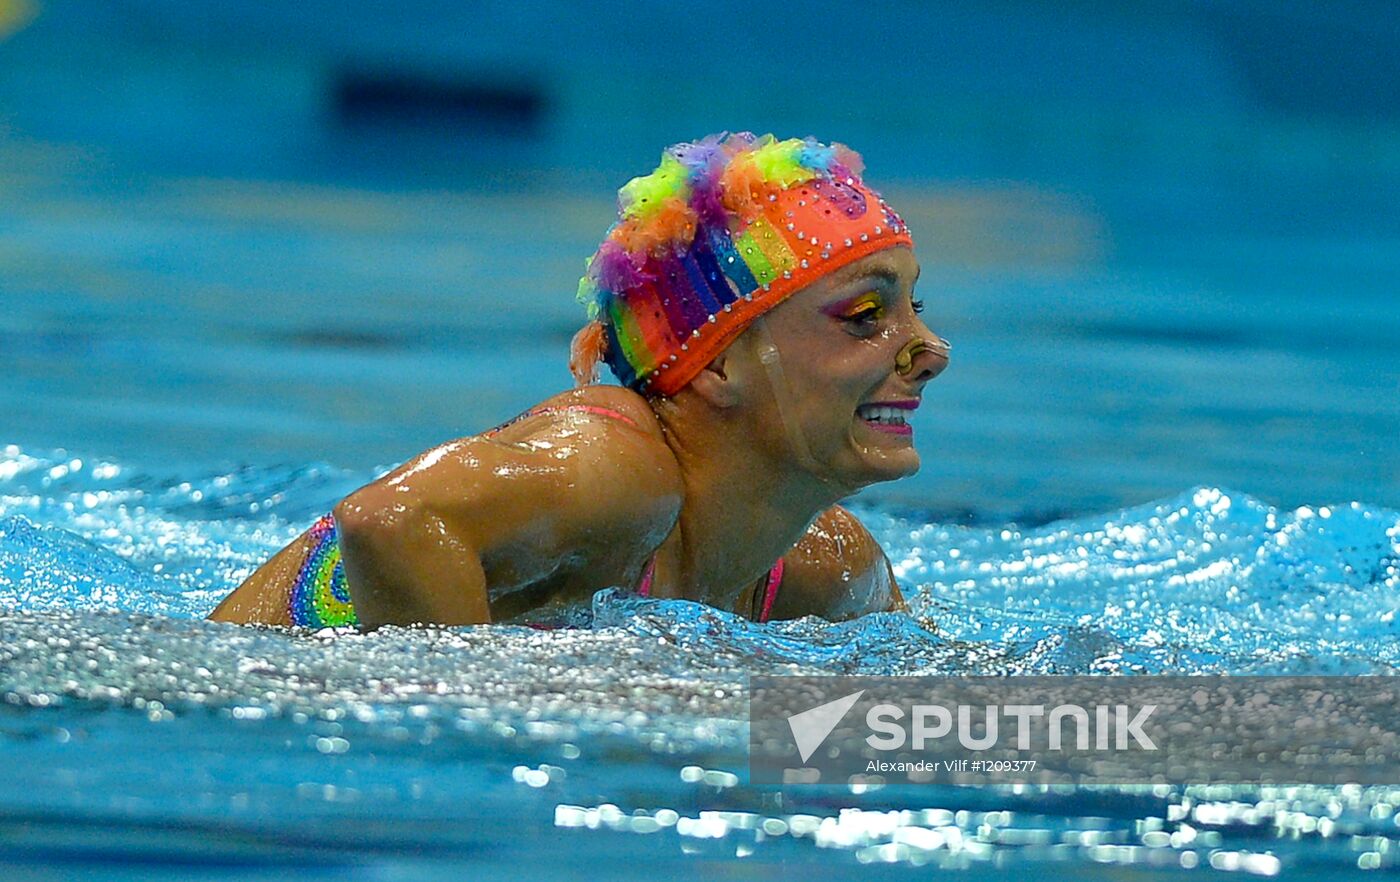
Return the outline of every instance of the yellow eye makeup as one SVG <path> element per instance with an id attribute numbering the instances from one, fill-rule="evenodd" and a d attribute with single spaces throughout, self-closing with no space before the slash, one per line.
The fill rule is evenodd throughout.
<path id="1" fill-rule="evenodd" d="M 877 292 L 869 292 L 834 305 L 827 310 L 828 314 L 842 319 L 849 320 L 876 318 L 882 317 L 884 313 L 884 300 Z"/>

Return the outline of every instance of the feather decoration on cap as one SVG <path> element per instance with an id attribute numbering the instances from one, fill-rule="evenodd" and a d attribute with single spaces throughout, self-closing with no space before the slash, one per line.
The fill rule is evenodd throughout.
<path id="1" fill-rule="evenodd" d="M 675 198 L 683 200 L 688 194 L 688 169 L 673 156 L 664 153 L 661 162 L 651 174 L 634 178 L 618 191 L 620 216 L 627 220 L 636 219 L 643 222 L 649 221 L 666 203 Z"/>
<path id="2" fill-rule="evenodd" d="M 834 177 L 859 177 L 864 173 L 865 167 L 862 157 L 855 151 L 843 144 L 833 142 L 832 146 L 835 156 L 835 163 L 830 169 Z"/>
<path id="3" fill-rule="evenodd" d="M 767 185 L 785 189 L 796 184 L 808 181 L 827 168 L 828 162 L 822 160 L 818 165 L 809 154 L 813 154 L 812 145 L 798 139 L 788 140 L 767 144 L 753 151 L 752 160 Z"/>
<path id="4" fill-rule="evenodd" d="M 697 218 L 696 214 L 687 202 L 678 196 L 668 196 L 657 201 L 649 207 L 644 217 L 639 215 L 629 217 L 618 225 L 611 238 L 626 251 L 635 254 L 648 254 L 659 255 L 667 251 L 684 251 L 694 238 Z"/>
<path id="5" fill-rule="evenodd" d="M 575 335 L 572 340 L 569 367 L 577 386 L 591 385 L 598 382 L 600 365 L 606 357 L 607 347 L 606 330 L 598 320 L 594 319 L 585 324 Z"/>
<path id="6" fill-rule="evenodd" d="M 728 216 L 721 199 L 720 180 L 725 164 L 741 144 L 748 144 L 753 137 L 747 133 L 732 136 L 727 133 L 709 136 L 698 142 L 689 142 L 675 145 L 667 151 L 689 170 L 690 204 L 699 224 L 714 227 L 728 226 Z"/>
<path id="7" fill-rule="evenodd" d="M 610 237 L 601 246 L 589 265 L 587 278 L 601 291 L 613 292 L 629 290 L 651 281 L 651 276 L 642 268 L 647 254 L 630 252 L 621 244 Z"/>

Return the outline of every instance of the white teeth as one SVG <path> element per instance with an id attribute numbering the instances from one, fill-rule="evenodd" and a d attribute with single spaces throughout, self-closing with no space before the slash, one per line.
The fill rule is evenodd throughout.
<path id="1" fill-rule="evenodd" d="M 886 406 L 861 405 L 858 409 L 858 415 L 862 418 L 870 421 L 894 425 L 905 425 L 905 410 Z"/>

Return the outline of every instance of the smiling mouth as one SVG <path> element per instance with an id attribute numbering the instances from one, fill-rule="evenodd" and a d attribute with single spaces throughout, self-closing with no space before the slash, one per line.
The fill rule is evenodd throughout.
<path id="1" fill-rule="evenodd" d="M 904 408 L 876 405 L 863 405 L 858 407 L 856 413 L 859 418 L 875 430 L 898 434 L 912 434 L 912 427 L 908 425 L 906 418 L 912 411 Z"/>

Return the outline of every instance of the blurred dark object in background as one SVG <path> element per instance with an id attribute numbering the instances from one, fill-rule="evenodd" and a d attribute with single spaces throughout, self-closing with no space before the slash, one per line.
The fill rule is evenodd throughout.
<path id="1" fill-rule="evenodd" d="M 165 1 L 3 0 L 16 24 L 0 49 L 0 120 L 27 137 L 94 145 L 149 167 L 190 173 L 399 183 L 522 182 L 553 169 L 602 185 L 650 166 L 659 143 L 740 128 L 843 139 L 867 151 L 882 180 L 1028 180 L 1091 195 L 1110 208 L 1145 211 L 1160 222 L 1193 222 L 1217 203 L 1205 194 L 1269 195 L 1283 210 L 1261 213 L 1253 221 L 1286 226 L 1300 205 L 1335 222 L 1396 224 L 1400 176 L 1400 5 L 1359 0 L 1321 5 L 1293 0 L 1157 0 L 1150 2 L 1015 0 L 957 4 L 891 3 L 860 12 L 834 0 L 789 4 L 771 21 L 740 0 L 658 5 L 545 2 L 339 2 L 192 4 Z"/>
<path id="2" fill-rule="evenodd" d="M 542 89 L 525 83 L 493 82 L 490 77 L 464 75 L 454 79 L 399 70 L 349 70 L 336 74 L 333 90 L 333 102 L 339 122 L 347 128 L 404 127 L 431 130 L 446 136 L 467 134 L 519 137 L 540 137 L 547 105 Z"/>

